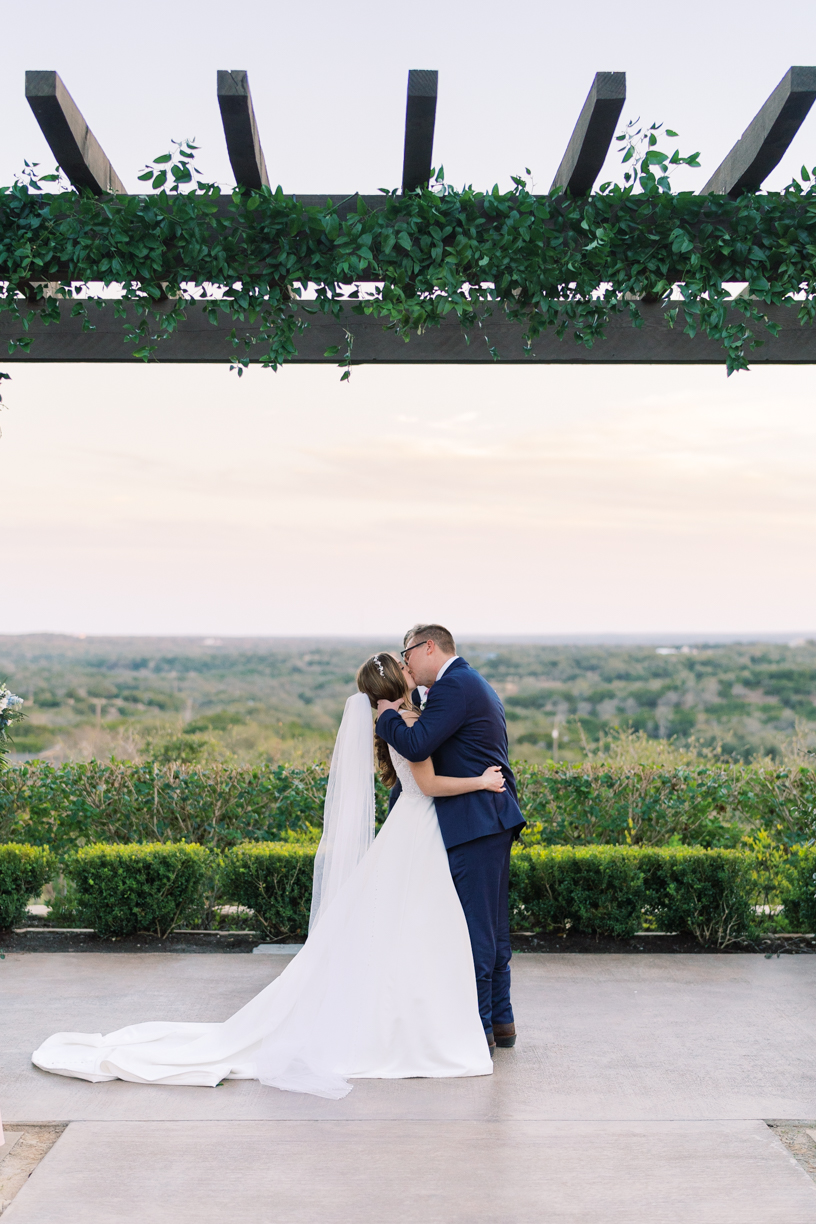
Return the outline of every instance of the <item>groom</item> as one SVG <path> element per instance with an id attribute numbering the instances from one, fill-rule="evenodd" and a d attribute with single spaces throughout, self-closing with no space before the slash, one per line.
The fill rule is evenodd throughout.
<path id="1" fill-rule="evenodd" d="M 379 701 L 376 733 L 412 763 L 432 757 L 436 774 L 461 778 L 479 775 L 490 765 L 500 765 L 507 786 L 504 793 L 481 791 L 434 800 L 454 882 L 468 924 L 474 959 L 480 1011 L 489 1046 L 513 1047 L 516 1035 L 510 996 L 510 944 L 508 902 L 509 859 L 512 841 L 525 823 L 518 804 L 514 776 L 509 766 L 507 733 L 503 705 L 492 687 L 458 654 L 450 632 L 438 624 L 418 624 L 405 635 L 402 657 L 417 687 L 430 688 L 422 717 L 409 728 L 397 712 L 400 702 Z"/>

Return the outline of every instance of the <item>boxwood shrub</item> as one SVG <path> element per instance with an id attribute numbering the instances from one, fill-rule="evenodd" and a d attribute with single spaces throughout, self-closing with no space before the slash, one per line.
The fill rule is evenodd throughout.
<path id="1" fill-rule="evenodd" d="M 641 856 L 637 848 L 610 846 L 577 847 L 567 846 L 550 846 L 517 850 L 512 856 L 511 893 L 511 925 L 536 932 L 574 930 L 578 933 L 624 938 L 633 935 L 640 927 L 646 896 Z"/>
<path id="2" fill-rule="evenodd" d="M 271 939 L 303 938 L 307 936 L 311 902 L 313 870 L 316 844 L 278 843 L 244 843 L 227 850 L 223 857 L 221 885 L 222 894 L 234 903 L 246 906 L 253 911 L 259 928 Z"/>
<path id="3" fill-rule="evenodd" d="M 77 908 L 80 918 L 104 937 L 119 937 L 147 931 L 163 938 L 184 921 L 199 922 L 204 906 L 204 893 L 211 853 L 198 844 L 153 842 L 144 844 L 94 844 L 82 848 L 67 859 L 64 871 L 76 890 Z"/>
<path id="4" fill-rule="evenodd" d="M 721 947 L 756 936 L 756 856 L 747 850 L 704 849 L 700 847 L 586 846 L 516 846 L 511 857 L 510 904 L 512 928 L 518 931 L 557 931 L 618 938 L 630 937 L 646 923 L 657 929 L 691 934 L 700 944 Z M 104 936 L 122 936 L 145 930 L 163 936 L 182 924 L 196 925 L 206 917 L 205 889 L 215 886 L 221 901 L 246 906 L 254 915 L 253 924 L 268 940 L 303 940 L 308 931 L 315 843 L 261 841 L 231 846 L 220 856 L 190 843 L 94 844 L 68 855 L 64 868 L 77 900 L 78 917 Z M 30 846 L 0 845 L 0 919 L 6 926 L 23 918 L 26 901 L 37 894 L 55 869 L 50 851 Z M 795 930 L 816 930 L 816 847 L 795 850 L 778 882 L 787 925 Z"/>
<path id="5" fill-rule="evenodd" d="M 47 847 L 40 847 L 24 844 L 0 844 L 0 930 L 19 925 L 25 918 L 27 904 L 39 895 L 44 885 L 50 881 L 56 872 L 57 867 L 55 857 Z"/>
<path id="6" fill-rule="evenodd" d="M 749 937 L 755 932 L 756 915 L 752 905 L 754 888 L 752 879 L 753 855 L 747 851 L 708 849 L 697 847 L 674 847 L 639 851 L 639 858 L 644 875 L 646 911 L 650 914 L 659 930 L 692 934 L 703 946 L 727 947 L 732 942 Z"/>
<path id="7" fill-rule="evenodd" d="M 781 893 L 785 915 L 792 930 L 807 933 L 816 932 L 816 846 L 799 847 L 789 859 L 788 870 L 782 884 Z"/>

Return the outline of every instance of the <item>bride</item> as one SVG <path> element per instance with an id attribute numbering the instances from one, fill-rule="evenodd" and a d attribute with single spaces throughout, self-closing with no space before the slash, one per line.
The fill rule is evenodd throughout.
<path id="1" fill-rule="evenodd" d="M 433 797 L 505 788 L 498 766 L 472 778 L 436 777 L 431 760 L 411 765 L 377 738 L 375 756 L 387 786 L 400 779 L 403 790 L 380 832 L 374 837 L 374 740 L 371 711 L 380 699 L 402 702 L 401 715 L 409 724 L 419 716 L 411 703 L 408 676 L 390 654 L 368 658 L 357 673 L 358 692 L 347 700 L 331 763 L 322 837 L 315 860 L 314 888 L 308 941 L 281 974 L 244 1007 L 222 1023 L 147 1021 L 105 1035 L 61 1032 L 49 1037 L 31 1057 L 41 1070 L 96 1082 L 117 1079 L 140 1083 L 214 1086 L 227 1079 L 254 1079 L 281 1089 L 340 1099 L 352 1089 L 347 1079 L 474 1076 L 492 1073 L 492 1062 L 480 1016 L 470 938 L 437 821 Z"/>

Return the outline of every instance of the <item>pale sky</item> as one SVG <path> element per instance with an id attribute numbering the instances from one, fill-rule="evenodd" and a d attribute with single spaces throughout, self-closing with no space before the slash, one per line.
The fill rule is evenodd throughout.
<path id="1" fill-rule="evenodd" d="M 439 619 L 461 634 L 814 630 L 816 626 L 816 369 L 775 367 L 726 378 L 724 367 L 356 368 L 347 386 L 334 368 L 252 371 L 240 381 L 224 367 L 54 366 L 12 367 L 0 421 L 4 600 L 0 601 L 0 632 L 255 634 L 393 634 L 419 618 Z M 816 17 L 809 3 L 748 4 L 688 3 L 682 7 L 585 2 L 576 28 L 574 5 L 468 3 L 243 5 L 230 16 L 220 4 L 148 1 L 135 8 L 77 1 L 70 5 L 42 2 L 34 26 L 19 9 L 4 14 L 2 182 L 9 182 L 24 159 L 54 162 L 22 95 L 25 68 L 57 68 L 126 185 L 174 137 L 197 136 L 205 172 L 230 183 L 215 95 L 216 68 L 248 68 L 270 176 L 288 190 L 348 192 L 399 183 L 407 68 L 440 69 L 436 154 L 451 181 L 487 187 L 530 165 L 539 190 L 548 187 L 596 69 L 628 71 L 627 117 L 664 120 L 681 132 L 681 151 L 700 149 L 704 169 L 681 185 L 702 186 L 791 63 L 816 63 Z M 816 111 L 767 187 L 781 187 L 802 162 L 816 163 Z"/>

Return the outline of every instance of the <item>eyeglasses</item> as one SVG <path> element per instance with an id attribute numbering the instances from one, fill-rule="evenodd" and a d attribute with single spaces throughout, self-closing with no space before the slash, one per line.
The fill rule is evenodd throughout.
<path id="1" fill-rule="evenodd" d="M 406 661 L 406 657 L 410 651 L 423 645 L 427 644 L 430 639 L 423 640 L 425 641 L 412 644 L 412 645 L 400 651 L 400 655 L 403 661 Z"/>

